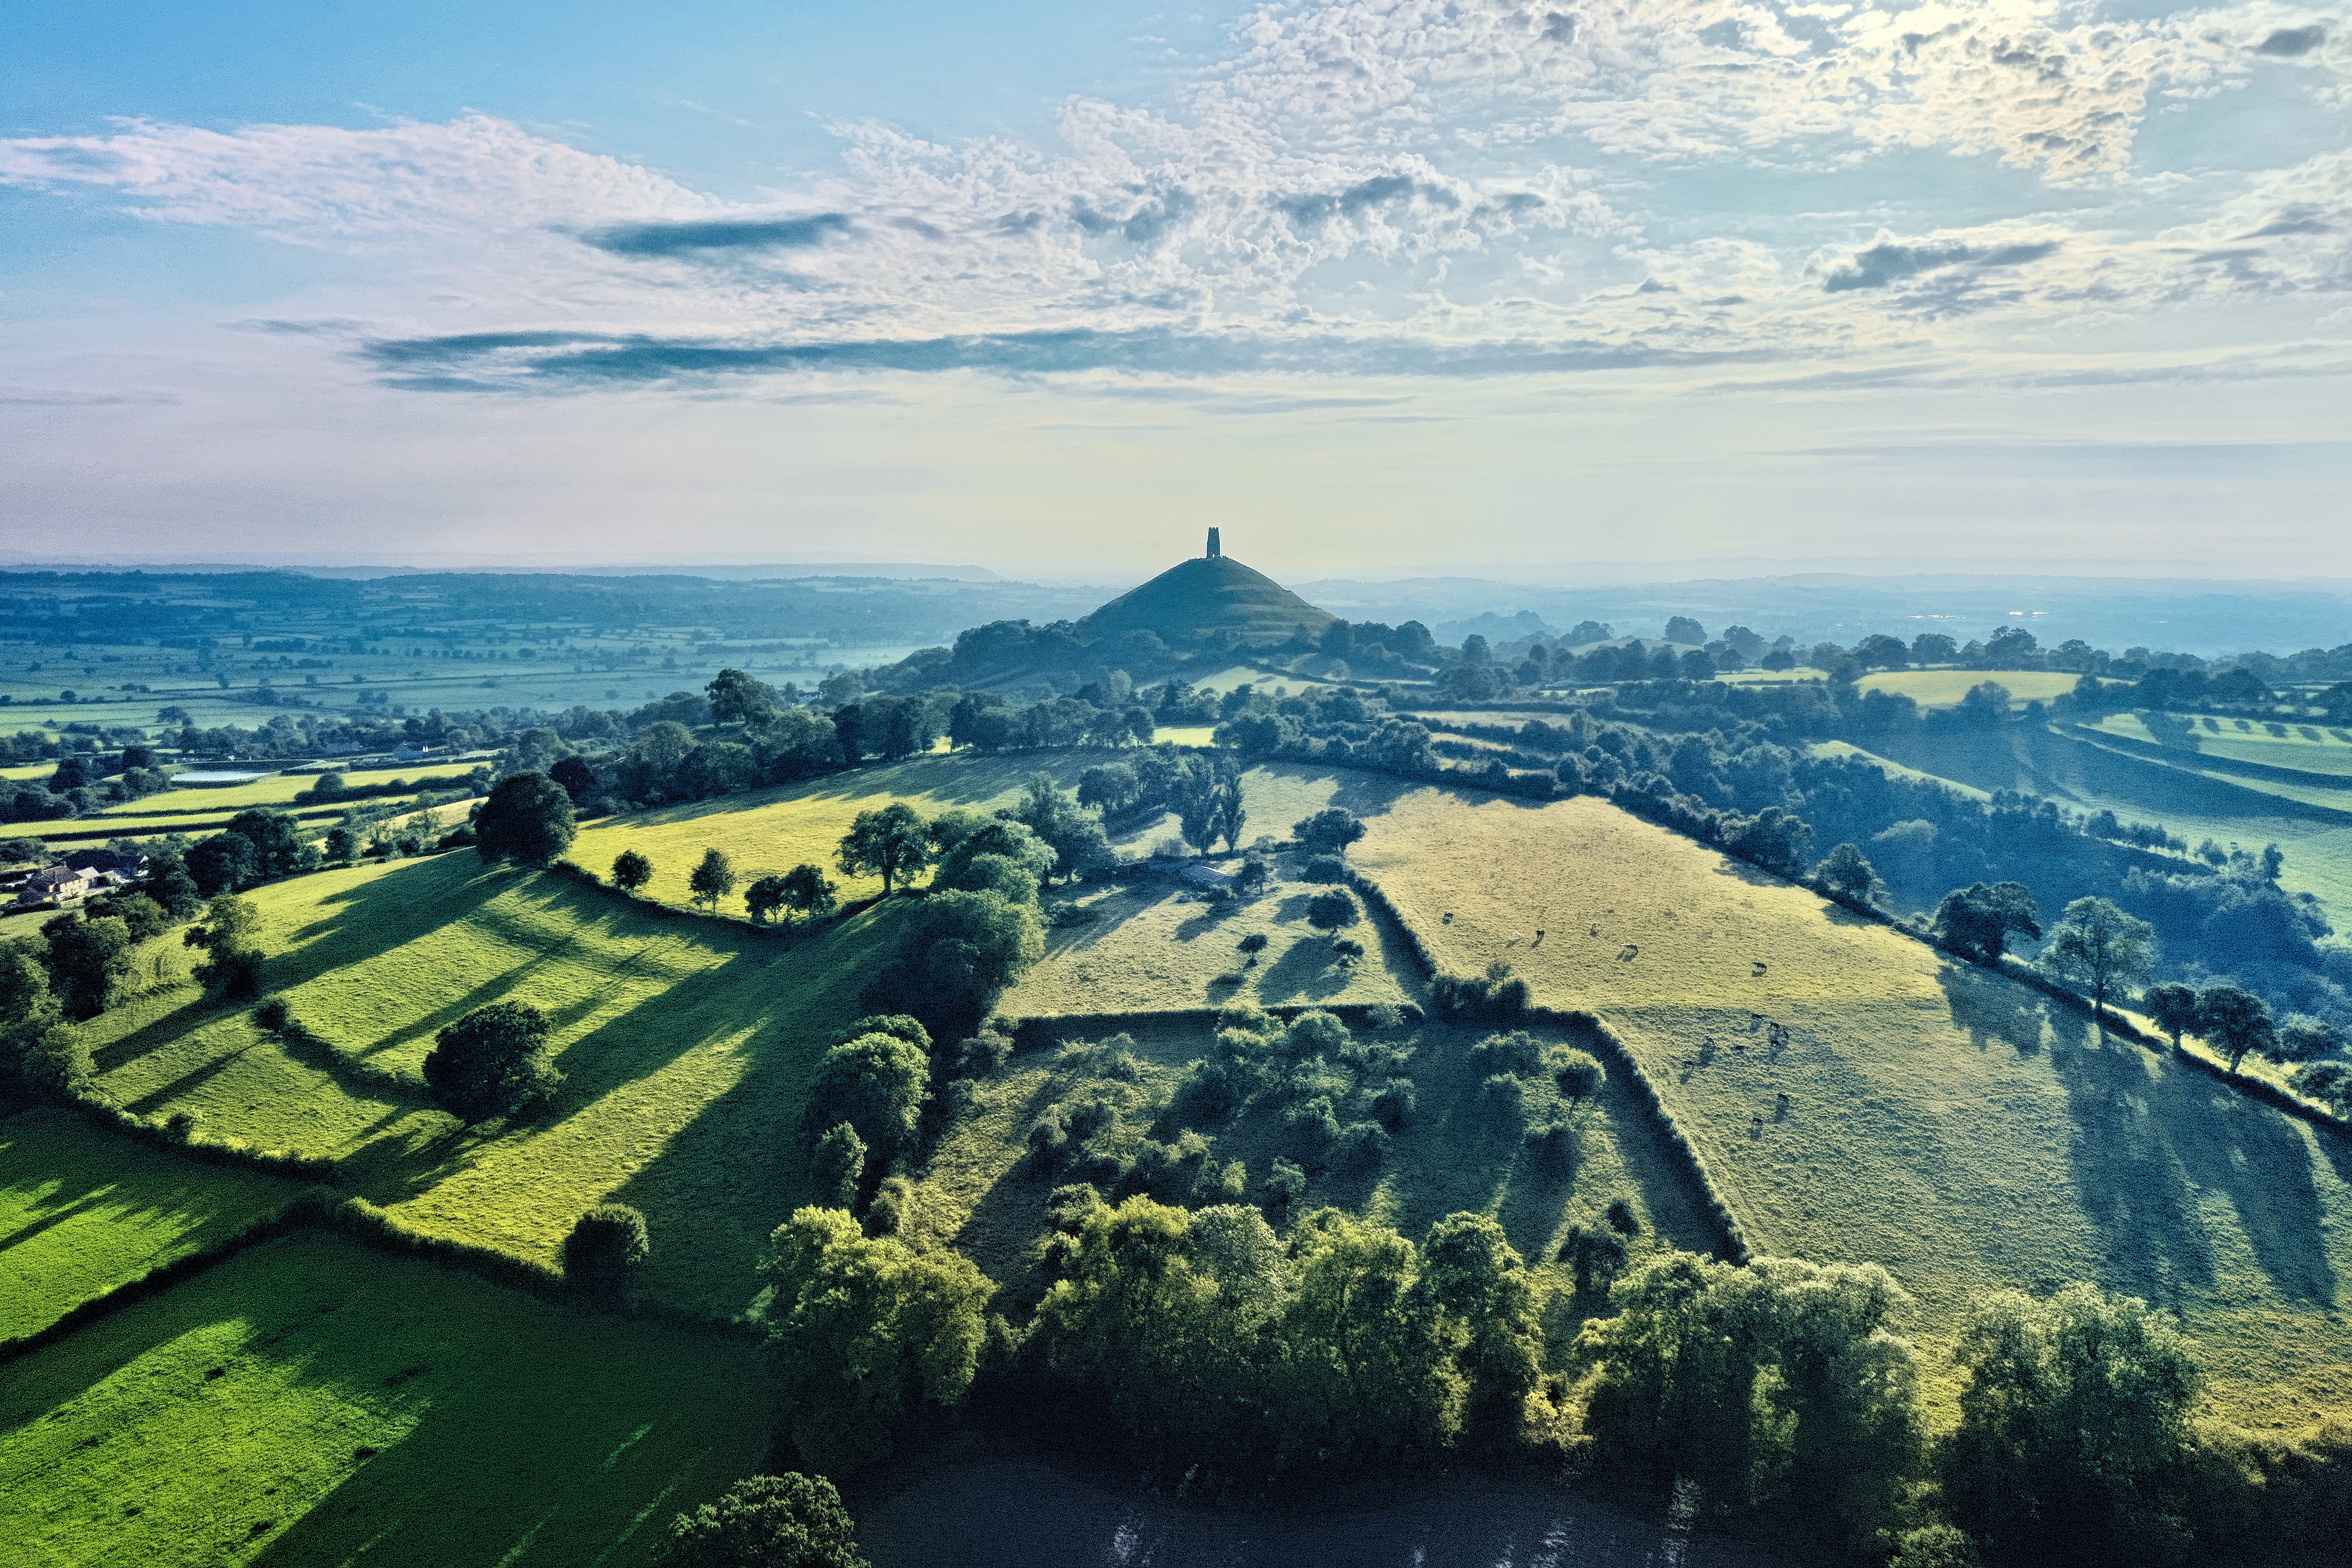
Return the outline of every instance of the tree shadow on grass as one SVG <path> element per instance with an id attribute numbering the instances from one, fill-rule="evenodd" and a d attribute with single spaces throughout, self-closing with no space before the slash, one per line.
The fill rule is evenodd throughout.
<path id="1" fill-rule="evenodd" d="M 1303 936 L 1296 939 L 1275 963 L 1265 968 L 1257 984 L 1257 994 L 1264 1002 L 1279 1004 L 1303 999 L 1320 999 L 1343 993 L 1352 982 L 1353 971 L 1339 967 L 1330 942 L 1318 936 Z"/>
<path id="2" fill-rule="evenodd" d="M 2045 1029 L 2050 1020 L 2050 1010 L 2039 994 L 2018 984 L 1961 963 L 1943 963 L 1936 978 L 1945 995 L 1954 1026 L 1969 1035 L 1977 1050 L 1984 1051 L 1994 1039 L 2009 1045 L 2021 1056 L 2038 1055 L 2043 1048 Z"/>
<path id="3" fill-rule="evenodd" d="M 2084 1208 L 2107 1237 L 2109 1282 L 2167 1304 L 2178 1304 L 2186 1289 L 2210 1289 L 2218 1273 L 2200 1201 L 2205 1194 L 2226 1194 L 2248 1245 L 2273 1291 L 2288 1301 L 2333 1308 L 2339 1285 L 2326 1251 L 2329 1217 L 2313 1176 L 2310 1144 L 2283 1113 L 2196 1071 L 2111 1036 L 2095 1046 L 2085 1024 L 2083 1044 L 2053 1053 L 2076 1128 L 2071 1153 Z"/>

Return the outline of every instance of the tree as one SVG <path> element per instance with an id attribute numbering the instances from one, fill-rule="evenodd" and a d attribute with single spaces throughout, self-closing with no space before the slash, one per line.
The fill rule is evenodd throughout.
<path id="1" fill-rule="evenodd" d="M 208 899 L 225 893 L 236 893 L 258 879 L 257 859 L 250 841 L 242 836 L 224 833 L 200 841 L 188 850 L 184 858 L 185 868 L 198 896 Z"/>
<path id="2" fill-rule="evenodd" d="M 570 1282 L 593 1289 L 616 1291 L 625 1287 L 629 1278 L 648 1258 L 651 1249 L 645 1216 L 632 1206 L 609 1204 L 591 1207 L 582 1214 L 565 1240 L 562 1252 L 565 1275 Z"/>
<path id="3" fill-rule="evenodd" d="M 2167 983 L 2149 987 L 2142 994 L 2141 1005 L 2152 1022 L 2170 1037 L 2176 1053 L 2179 1051 L 2182 1036 L 2198 1027 L 2199 1012 L 2198 994 L 2193 987 L 2177 983 Z"/>
<path id="4" fill-rule="evenodd" d="M 804 919 L 819 918 L 835 908 L 837 885 L 824 877 L 821 868 L 813 864 L 804 863 L 795 867 L 782 878 L 782 907 L 798 912 Z"/>
<path id="5" fill-rule="evenodd" d="M 698 900 L 706 903 L 714 914 L 719 901 L 733 893 L 736 884 L 736 877 L 730 859 L 722 851 L 714 847 L 706 849 L 706 853 L 690 876 L 689 889 Z"/>
<path id="6" fill-rule="evenodd" d="M 845 1209 L 854 1206 L 862 1181 L 868 1150 L 854 1127 L 845 1121 L 835 1124 L 818 1138 L 812 1155 L 813 1174 L 819 1192 L 827 1198 L 829 1206 Z"/>
<path id="7" fill-rule="evenodd" d="M 854 1523 L 830 1479 L 788 1472 L 780 1476 L 754 1476 L 737 1482 L 719 1500 L 676 1516 L 656 1560 L 665 1568 L 870 1568 L 856 1548 Z"/>
<path id="8" fill-rule="evenodd" d="M 1901 640 L 1885 634 L 1872 634 L 1858 643 L 1853 651 L 1853 658 L 1864 668 L 1900 667 L 1909 661 L 1910 650 Z"/>
<path id="9" fill-rule="evenodd" d="M 1421 1276 L 1415 1289 L 1441 1313 L 1459 1324 L 1467 1341 L 1457 1352 L 1457 1364 L 1468 1385 L 1467 1417 L 1470 1427 L 1497 1440 L 1517 1436 L 1526 1400 L 1540 1381 L 1544 1339 L 1539 1297 L 1519 1255 L 1510 1246 L 1499 1223 L 1488 1215 L 1458 1212 L 1433 1223 L 1421 1250 Z"/>
<path id="10" fill-rule="evenodd" d="M 1885 896 L 1885 885 L 1854 844 L 1840 843 L 1813 869 L 1813 880 L 1826 892 L 1854 902 L 1875 907 Z"/>
<path id="11" fill-rule="evenodd" d="M 2137 1299 L 2112 1296 L 2078 1281 L 2045 1301 L 2007 1291 L 1979 1304 L 1964 1329 L 1954 1357 L 1963 1375 L 1959 1425 L 1944 1449 L 1945 1492 L 1958 1521 L 1996 1563 L 2137 1562 L 2167 1560 L 2166 1497 L 2191 1447 L 2189 1417 L 2202 1378 L 2169 1322 Z"/>
<path id="12" fill-rule="evenodd" d="M 542 1013 L 528 1004 L 500 1001 L 474 1011 L 437 1032 L 436 1047 L 422 1064 L 425 1083 L 438 1104 L 467 1123 L 522 1111 L 550 1097 L 563 1079 L 550 1051 L 551 1025 Z"/>
<path id="13" fill-rule="evenodd" d="M 1293 838 L 1301 849 L 1313 853 L 1326 853 L 1344 858 L 1347 848 L 1366 836 L 1366 826 L 1344 808 L 1328 807 L 1302 819 L 1292 826 Z"/>
<path id="14" fill-rule="evenodd" d="M 2095 1020 L 2104 1024 L 2105 998 L 2111 987 L 2147 981 L 2156 962 L 2157 945 L 2153 925 L 2127 914 L 2105 898 L 2087 897 L 2068 903 L 2060 923 L 2051 931 L 2049 943 L 2041 958 L 2043 964 L 2062 977 L 2093 988 Z"/>
<path id="15" fill-rule="evenodd" d="M 1066 876 L 1076 876 L 1108 863 L 1114 858 L 1098 817 L 1083 808 L 1074 794 L 1061 790 L 1048 773 L 1032 773 L 1019 800 L 1008 810 L 1010 819 L 1028 826 L 1039 840 L 1054 851 L 1055 858 L 1045 876 L 1048 881 L 1054 869 Z"/>
<path id="16" fill-rule="evenodd" d="M 627 891 L 634 892 L 642 888 L 649 881 L 654 870 L 653 865 L 646 856 L 633 848 L 622 852 L 614 859 L 612 868 L 612 879 L 614 885 Z"/>
<path id="17" fill-rule="evenodd" d="M 253 848 L 252 879 L 269 879 L 288 876 L 312 868 L 316 863 L 315 852 L 299 837 L 293 818 L 281 812 L 250 809 L 239 813 L 225 826 L 224 834 L 244 838 Z"/>
<path id="18" fill-rule="evenodd" d="M 184 933 L 184 945 L 205 951 L 208 956 L 195 966 L 194 974 L 201 984 L 218 989 L 230 998 L 240 999 L 258 994 L 261 957 L 259 947 L 260 921 L 257 909 L 249 900 L 226 893 L 209 900 L 203 922 L 193 925 Z"/>
<path id="19" fill-rule="evenodd" d="M 2005 881 L 1989 886 L 1981 882 L 1948 893 L 1936 910 L 1933 930 L 1937 942 L 1980 963 L 1997 963 L 2005 952 L 2007 940 L 2013 932 L 2038 939 L 2042 933 L 2032 892 L 2022 883 Z"/>
<path id="20" fill-rule="evenodd" d="M 1719 839 L 1725 848 L 1767 869 L 1792 879 L 1801 875 L 1814 832 L 1809 824 L 1780 806 L 1768 806 L 1751 818 L 1726 816 Z"/>
<path id="21" fill-rule="evenodd" d="M 996 891 L 953 889 L 935 892 L 921 901 L 907 923 L 896 971 L 907 987 L 904 995 L 922 998 L 924 1010 L 952 1038 L 976 1022 L 998 990 L 1044 954 L 1043 931 L 1034 904 L 1015 901 Z"/>
<path id="22" fill-rule="evenodd" d="M 2304 1013 L 2291 1013 L 2278 1024 L 2270 1057 L 2280 1063 L 2305 1062 L 2331 1055 L 2342 1049 L 2347 1042 L 2346 1031 L 2332 1022 Z"/>
<path id="23" fill-rule="evenodd" d="M 92 1068 L 88 1047 L 78 1032 L 63 1026 L 60 1009 L 50 987 L 48 974 L 30 940 L 0 941 L 0 1090 L 14 1087 L 38 1095 L 72 1096 L 85 1089 Z"/>
<path id="24" fill-rule="evenodd" d="M 745 891 L 746 910 L 755 923 L 764 924 L 782 908 L 785 900 L 785 885 L 783 877 L 771 874 L 758 879 L 751 882 Z"/>
<path id="25" fill-rule="evenodd" d="M 2274 1025 L 2269 1006 L 2263 999 L 2232 984 L 2219 983 L 2203 987 L 2198 994 L 2196 1032 L 2223 1047 L 2228 1056 L 2229 1067 L 2234 1072 L 2249 1051 L 2269 1052 L 2274 1040 Z"/>
<path id="26" fill-rule="evenodd" d="M 1357 923 L 1360 919 L 1360 911 L 1353 896 L 1345 888 L 1332 888 L 1310 900 L 1307 912 L 1308 922 L 1318 930 L 1333 936 L 1339 931 Z"/>
<path id="27" fill-rule="evenodd" d="M 549 770 L 550 779 L 564 790 L 575 808 L 583 807 L 597 793 L 598 782 L 594 770 L 578 756 L 566 756 L 556 761 Z"/>
<path id="28" fill-rule="evenodd" d="M 148 866 L 144 889 L 162 905 L 170 918 L 176 922 L 193 918 L 202 900 L 193 878 L 189 874 L 182 853 L 158 842 L 147 847 Z"/>
<path id="29" fill-rule="evenodd" d="M 878 1031 L 863 1034 L 833 1047 L 820 1059 L 804 1115 L 809 1129 L 828 1131 L 838 1123 L 850 1126 L 865 1147 L 887 1158 L 913 1140 L 929 1079 L 928 1053 L 904 1037 Z"/>
<path id="30" fill-rule="evenodd" d="M 929 861 L 930 850 L 925 823 L 912 807 L 900 801 L 858 813 L 849 832 L 840 842 L 837 862 L 842 871 L 850 876 L 875 875 L 882 879 L 886 899 L 896 883 L 920 870 Z"/>
<path id="31" fill-rule="evenodd" d="M 761 726 L 773 717 L 781 704 L 774 689 L 739 668 L 723 668 L 705 688 L 713 724 L 723 726 Z"/>
<path id="32" fill-rule="evenodd" d="M 1597 1095 L 1606 1083 L 1606 1073 L 1602 1064 L 1589 1053 L 1571 1047 L 1554 1047 L 1546 1057 L 1546 1065 L 1560 1094 L 1580 1109 L 1585 1101 Z"/>
<path id="33" fill-rule="evenodd" d="M 325 840 L 324 856 L 327 860 L 337 863 L 348 863 L 357 858 L 360 847 L 357 836 L 347 826 L 338 826 L 329 831 Z"/>
<path id="34" fill-rule="evenodd" d="M 110 917 L 89 918 L 68 913 L 48 921 L 41 927 L 47 942 L 47 961 L 51 986 L 67 1017 L 75 1021 L 94 1017 L 113 1003 L 123 976 L 130 972 L 134 945 L 125 920 Z"/>
<path id="35" fill-rule="evenodd" d="M 474 820 L 478 852 L 486 863 L 511 858 L 533 865 L 547 865 L 562 853 L 574 837 L 575 817 L 570 795 L 545 773 L 534 771 L 512 774 L 497 782 Z"/>
<path id="36" fill-rule="evenodd" d="M 807 1460 L 830 1471 L 856 1468 L 887 1456 L 901 1431 L 926 1405 L 945 1410 L 961 1402 L 973 1378 L 985 1330 L 984 1307 L 994 1287 L 972 1262 L 949 1250 L 916 1256 L 893 1238 L 866 1238 L 854 1216 L 843 1210 L 804 1207 L 776 1231 L 761 1273 L 773 1292 L 765 1314 L 795 1447 Z"/>

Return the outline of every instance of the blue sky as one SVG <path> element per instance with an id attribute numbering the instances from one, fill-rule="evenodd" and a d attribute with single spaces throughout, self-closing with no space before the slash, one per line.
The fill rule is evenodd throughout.
<path id="1" fill-rule="evenodd" d="M 1051 4 L 549 5 L 0 7 L 9 61 L 0 133 L 0 550 L 25 558 L 475 562 L 976 559 L 1037 574 L 1117 574 L 1191 552 L 1209 521 L 1245 560 L 1286 572 L 1509 563 L 1550 577 L 1756 562 L 1979 568 L 1990 562 L 2221 575 L 2352 575 L 2343 540 L 2352 399 L 2352 22 L 2342 6 L 1941 0 L 1869 6 L 1753 0 L 1364 0 L 1200 10 Z"/>

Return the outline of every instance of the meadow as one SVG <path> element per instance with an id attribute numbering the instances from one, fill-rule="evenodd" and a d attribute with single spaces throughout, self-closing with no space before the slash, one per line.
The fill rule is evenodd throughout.
<path id="1" fill-rule="evenodd" d="M 612 1317 L 578 1314 L 463 1274 L 314 1234 L 272 1240 L 0 1369 L 0 1536 L 10 1562 L 34 1566 L 425 1563 L 440 1568 L 645 1563 L 670 1515 L 761 1466 L 771 1415 L 756 1345 Z"/>
<path id="2" fill-rule="evenodd" d="M 2065 671 L 2000 671 L 1939 669 L 1875 671 L 1864 676 L 1856 683 L 1861 689 L 1887 691 L 1910 696 L 1923 710 L 1956 707 L 1970 689 L 1988 680 L 1998 683 L 2011 693 L 2012 710 L 2034 700 L 2046 701 L 2073 691 L 2080 677 Z"/>
<path id="3" fill-rule="evenodd" d="M 43 1329 L 69 1310 L 175 1258 L 204 1250 L 280 1208 L 300 1189 L 293 1183 L 250 1170 L 206 1163 L 107 1131 L 72 1110 L 36 1108 L 0 1121 L 0 1341 Z"/>
<path id="4" fill-rule="evenodd" d="M 657 1241 L 646 1288 L 681 1305 L 731 1313 L 751 1294 L 751 1269 L 770 1229 L 806 1195 L 797 1114 L 812 1063 L 848 1019 L 896 911 L 887 905 L 788 940 L 704 920 L 682 920 L 554 874 L 488 868 L 469 851 L 331 870 L 254 889 L 269 956 L 265 981 L 325 1047 L 295 1051 L 255 1027 L 248 1009 L 214 1005 L 184 979 L 186 959 L 161 939 L 140 956 L 145 993 L 86 1026 L 106 1093 L 138 1114 L 195 1112 L 205 1136 L 326 1154 L 341 1163 L 347 1187 L 428 1232 L 551 1262 L 576 1215 L 601 1201 L 628 1202 L 646 1213 Z M 525 1000 L 549 1013 L 565 1084 L 552 1108 L 520 1126 L 495 1122 L 469 1131 L 429 1103 L 417 1075 L 437 1028 L 489 1002 Z"/>
<path id="5" fill-rule="evenodd" d="M 235 812 L 246 808 L 287 805 L 317 784 L 320 774 L 316 771 L 301 773 L 279 773 L 246 784 L 174 789 L 111 806 L 100 815 L 156 816 L 187 813 Z M 487 755 L 450 764 L 424 764 L 417 767 L 350 771 L 342 775 L 352 789 L 394 784 L 419 790 L 462 784 L 476 764 L 489 760 Z"/>
<path id="6" fill-rule="evenodd" d="M 2216 1407 L 2246 1424 L 2284 1425 L 2340 1403 L 2352 1367 L 2352 1329 L 2338 1303 L 2352 1260 L 2352 1153 L 2344 1142 L 2122 1039 L 2098 1037 L 2074 1012 L 1589 797 L 1540 805 L 1417 787 L 1374 816 L 1355 857 L 1451 968 L 1474 972 L 1499 959 L 1528 978 L 1538 1003 L 1598 1012 L 1639 1056 L 1759 1251 L 1885 1264 L 1917 1300 L 1909 1330 L 1932 1350 L 1948 1346 L 1958 1313 L 1989 1286 L 2044 1289 L 2074 1278 L 2139 1294 L 2176 1312 L 2212 1373 Z"/>

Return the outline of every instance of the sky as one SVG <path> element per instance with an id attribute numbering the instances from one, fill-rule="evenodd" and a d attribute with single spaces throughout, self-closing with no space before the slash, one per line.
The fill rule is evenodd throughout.
<path id="1" fill-rule="evenodd" d="M 1099 1 L 444 5 L 0 4 L 0 560 L 467 564 L 963 561 L 1033 576 L 1115 577 L 1196 552 L 1210 523 L 1234 556 L 1286 576 L 1464 570 L 1555 580 L 1764 569 L 2033 570 L 2199 577 L 2352 577 L 2352 14 L 2342 1 L 2180 8 L 2155 0 L 1933 0 L 1868 6 L 1752 0 L 1352 0 L 1197 10 Z"/>

